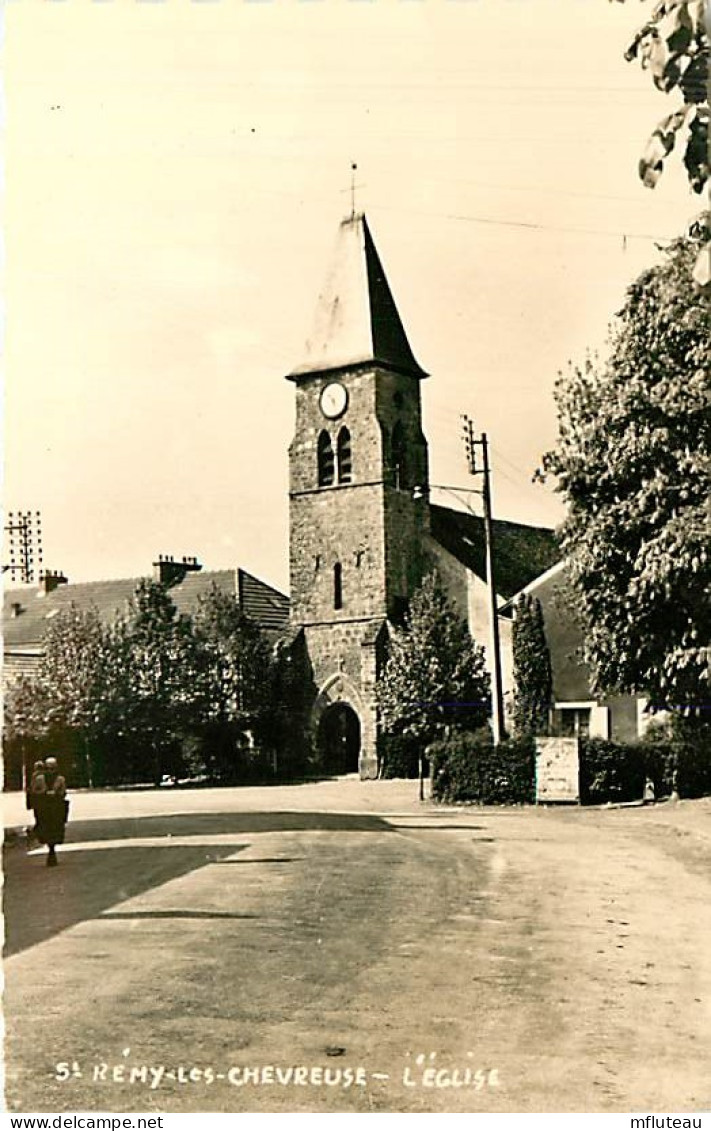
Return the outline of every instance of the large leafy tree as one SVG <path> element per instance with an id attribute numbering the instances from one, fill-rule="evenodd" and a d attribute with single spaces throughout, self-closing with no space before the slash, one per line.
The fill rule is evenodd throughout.
<path id="1" fill-rule="evenodd" d="M 192 676 L 193 644 L 191 623 L 188 617 L 180 615 L 167 589 L 157 582 L 142 580 L 138 585 L 127 616 L 113 624 L 111 635 L 110 677 L 112 694 L 105 698 L 113 713 L 118 706 L 121 718 L 121 737 L 131 744 L 136 770 L 142 769 L 158 782 L 162 773 L 180 768 L 178 752 L 181 739 L 189 722 L 195 692 Z"/>
<path id="2" fill-rule="evenodd" d="M 427 576 L 413 597 L 403 627 L 393 631 L 387 660 L 377 686 L 380 727 L 385 734 L 400 735 L 419 740 L 423 745 L 443 736 L 446 728 L 472 729 L 485 723 L 489 710 L 489 679 L 485 666 L 483 649 L 471 639 L 467 627 L 450 602 L 437 576 L 434 572 Z"/>
<path id="3" fill-rule="evenodd" d="M 530 595 L 521 594 L 516 606 L 512 634 L 513 667 L 514 673 L 514 726 L 517 734 L 547 734 L 552 696 L 552 674 L 550 654 L 546 638 L 543 613 L 540 601 Z"/>
<path id="4" fill-rule="evenodd" d="M 279 738 L 276 721 L 281 713 L 274 702 L 275 679 L 270 648 L 259 628 L 243 614 L 235 597 L 214 589 L 202 599 L 193 619 L 179 613 L 169 591 L 162 584 L 141 580 L 126 613 L 104 626 L 95 610 L 84 611 L 71 606 L 49 621 L 43 658 L 36 673 L 17 682 L 5 703 L 5 736 L 17 746 L 40 753 L 60 736 L 82 760 L 73 770 L 80 770 L 82 779 L 108 781 L 159 780 L 164 772 L 176 773 L 192 767 L 188 750 L 198 750 L 203 761 L 198 768 L 234 777 L 239 765 L 235 755 L 249 733 L 257 740 Z"/>
<path id="5" fill-rule="evenodd" d="M 7 737 L 28 737 L 46 744 L 59 743 L 63 749 L 69 736 L 76 738 L 74 754 L 79 756 L 80 762 L 74 769 L 89 784 L 93 784 L 93 770 L 91 748 L 100 730 L 97 709 L 102 693 L 106 647 L 106 634 L 96 610 L 79 608 L 72 603 L 49 620 L 44 645 L 44 653 L 37 672 L 20 680 L 8 693 L 5 711 Z"/>
<path id="6" fill-rule="evenodd" d="M 609 358 L 573 368 L 558 382 L 559 444 L 544 462 L 556 475 L 568 507 L 562 537 L 584 622 L 587 652 L 599 690 L 645 693 L 656 706 L 693 708 L 709 702 L 710 581 L 709 477 L 711 472 L 710 353 L 707 303 L 688 278 L 697 250 L 697 242 L 686 237 L 671 244 L 661 264 L 644 272 L 631 287 L 611 335 Z"/>
<path id="7" fill-rule="evenodd" d="M 235 596 L 223 592 L 214 587 L 200 599 L 193 621 L 193 650 L 192 657 L 194 688 L 192 725 L 206 738 L 204 749 L 208 767 L 220 776 L 234 777 L 239 767 L 238 752 L 247 740 L 261 742 L 268 728 L 273 680 L 273 665 L 270 647 L 259 626 L 243 613 Z"/>
<path id="8" fill-rule="evenodd" d="M 93 719 L 93 707 L 95 694 L 100 678 L 104 633 L 98 614 L 94 609 L 81 610 L 72 603 L 49 620 L 44 642 L 44 653 L 36 675 L 18 686 L 10 702 L 23 703 L 19 711 L 36 732 L 47 731 L 58 725 L 72 728 L 89 727 Z"/>

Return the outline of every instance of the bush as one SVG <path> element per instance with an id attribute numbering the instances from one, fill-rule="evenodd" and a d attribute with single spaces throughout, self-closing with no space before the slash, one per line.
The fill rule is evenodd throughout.
<path id="1" fill-rule="evenodd" d="M 629 743 L 623 744 L 600 738 L 585 738 L 579 743 L 581 800 L 583 804 L 600 804 L 608 802 L 624 802 L 642 799 L 649 761 L 644 743 Z"/>
<path id="2" fill-rule="evenodd" d="M 506 741 L 494 746 L 489 728 L 482 728 L 474 732 L 458 734 L 433 746 L 432 754 L 433 797 L 441 801 L 452 802 L 469 801 L 484 804 L 507 804 L 532 802 L 535 798 L 535 749 L 533 737 L 527 736 Z"/>
<path id="3" fill-rule="evenodd" d="M 680 797 L 691 798 L 711 794 L 711 725 L 698 719 L 675 716 L 660 724 L 653 725 L 646 736 L 638 742 L 622 744 L 598 738 L 588 738 L 580 743 L 581 773 L 581 801 L 589 804 L 634 801 L 642 798 L 646 778 L 653 780 L 656 798 L 670 795 L 676 787 Z"/>
<path id="4" fill-rule="evenodd" d="M 661 723 L 652 725 L 645 739 L 648 762 L 648 774 L 654 780 L 657 795 L 668 795 L 676 788 L 681 797 L 693 798 L 711 794 L 711 723 L 693 717 L 672 716 Z"/>
<path id="5" fill-rule="evenodd" d="M 672 749 L 676 754 L 678 762 L 678 789 L 680 796 L 691 798 L 711 794 L 711 724 L 695 719 L 682 719 L 676 719 L 676 723 L 672 728 Z"/>
<path id="6" fill-rule="evenodd" d="M 378 741 L 378 750 L 381 770 L 379 775 L 384 779 L 407 778 L 417 778 L 419 774 L 419 757 L 423 742 L 410 736 L 390 734 L 380 734 Z"/>

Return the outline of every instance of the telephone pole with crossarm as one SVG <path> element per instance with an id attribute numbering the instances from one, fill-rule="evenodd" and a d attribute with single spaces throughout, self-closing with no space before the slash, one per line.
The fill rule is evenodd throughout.
<path id="1" fill-rule="evenodd" d="M 505 736 L 501 658 L 494 562 L 494 540 L 491 497 L 491 474 L 489 462 L 489 447 L 486 433 L 482 433 L 479 439 L 476 438 L 472 420 L 466 414 L 462 417 L 466 453 L 469 472 L 472 476 L 483 475 L 482 493 L 484 517 L 486 572 L 489 600 L 491 663 L 492 725 L 495 744 L 501 742 Z M 481 467 L 477 466 L 476 449 L 481 448 Z"/>

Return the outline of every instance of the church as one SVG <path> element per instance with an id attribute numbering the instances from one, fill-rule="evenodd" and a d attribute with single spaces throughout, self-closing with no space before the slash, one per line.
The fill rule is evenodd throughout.
<path id="1" fill-rule="evenodd" d="M 474 639 L 486 647 L 489 639 L 489 606 L 483 519 L 475 514 L 431 504 L 427 444 L 422 425 L 421 384 L 428 376 L 414 356 L 365 216 L 354 213 L 339 226 L 332 265 L 317 301 L 313 328 L 301 358 L 287 376 L 295 398 L 295 430 L 289 450 L 290 550 L 290 598 L 241 569 L 204 571 L 195 559 L 158 558 L 152 576 L 168 588 L 179 612 L 193 613 L 201 594 L 213 586 L 234 596 L 275 647 L 286 650 L 303 680 L 306 728 L 321 767 L 331 773 L 357 773 L 364 779 L 378 775 L 376 681 L 385 661 L 392 627 L 403 623 L 412 596 L 425 574 L 435 569 Z M 4 680 L 6 687 L 39 664 L 48 621 L 65 607 L 95 608 L 106 624 L 125 611 L 140 578 L 72 584 L 60 573 L 46 573 L 37 584 L 4 590 Z M 495 520 L 497 598 L 500 609 L 560 559 L 551 529 Z M 511 685 L 510 612 L 500 620 L 502 665 Z"/>
<path id="2" fill-rule="evenodd" d="M 486 645 L 489 637 L 483 520 L 477 516 L 430 504 L 427 443 L 422 426 L 421 383 L 429 376 L 414 357 L 366 217 L 355 213 L 340 224 L 332 265 L 317 303 L 312 332 L 300 360 L 286 378 L 293 383 L 296 403 L 295 432 L 289 451 L 290 537 L 290 619 L 292 647 L 299 641 L 307 656 L 315 693 L 309 723 L 324 764 L 337 772 L 358 772 L 363 779 L 377 776 L 376 681 L 385 659 L 390 626 L 401 624 L 411 598 L 426 572 L 436 570 L 475 640 Z M 552 530 L 505 522 L 495 522 L 498 597 L 500 604 L 554 564 L 559 557 Z M 510 648 L 510 633 L 503 632 L 502 649 Z"/>

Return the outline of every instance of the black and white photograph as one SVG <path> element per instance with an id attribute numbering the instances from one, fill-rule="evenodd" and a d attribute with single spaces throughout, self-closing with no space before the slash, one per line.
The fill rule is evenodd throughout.
<path id="1" fill-rule="evenodd" d="M 2 11 L 3 101 L 3 1091 L 6 1116 L 85 1114 L 136 1115 L 132 1127 L 169 1128 L 173 1115 L 356 1115 L 625 1115 L 624 1126 L 702 1128 L 711 1117 L 711 415 L 708 4 L 692 0 L 9 0 Z"/>

